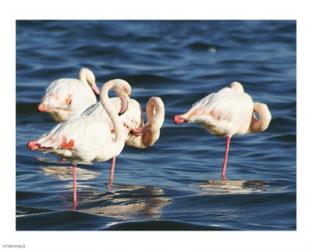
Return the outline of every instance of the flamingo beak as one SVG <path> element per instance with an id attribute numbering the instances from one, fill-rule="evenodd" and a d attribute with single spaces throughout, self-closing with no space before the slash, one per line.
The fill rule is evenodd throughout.
<path id="1" fill-rule="evenodd" d="M 151 132 L 151 125 L 145 125 L 145 126 L 137 128 L 138 129 L 134 129 L 131 131 L 134 136 L 141 136 L 146 133 L 149 132 Z"/>
<path id="2" fill-rule="evenodd" d="M 176 124 L 182 124 L 186 122 L 186 120 L 181 116 L 183 115 L 175 115 L 173 118 L 173 122 Z"/>
<path id="3" fill-rule="evenodd" d="M 126 111 L 128 107 L 128 103 L 129 97 L 127 96 L 120 96 L 121 102 L 121 108 L 119 112 L 119 116 L 121 115 Z"/>
<path id="4" fill-rule="evenodd" d="M 38 111 L 41 112 L 47 112 L 48 109 L 46 105 L 42 103 L 38 105 Z"/>
<path id="5" fill-rule="evenodd" d="M 40 148 L 40 144 L 35 141 L 29 141 L 27 144 L 28 149 L 33 151 L 34 150 L 38 150 Z"/>
<path id="6" fill-rule="evenodd" d="M 100 91 L 97 86 L 98 85 L 94 84 L 92 86 L 92 90 L 93 90 L 95 94 L 100 95 Z"/>

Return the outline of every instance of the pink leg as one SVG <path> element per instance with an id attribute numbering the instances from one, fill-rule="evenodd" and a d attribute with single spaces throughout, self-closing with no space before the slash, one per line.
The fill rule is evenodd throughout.
<path id="1" fill-rule="evenodd" d="M 115 167 L 116 157 L 113 157 L 112 159 L 112 163 L 109 176 L 109 181 L 107 186 L 109 190 L 111 189 L 113 184 L 114 174 Z"/>
<path id="2" fill-rule="evenodd" d="M 227 136 L 226 139 L 226 145 L 224 157 L 224 160 L 222 168 L 221 176 L 222 180 L 226 180 L 227 179 L 226 176 L 227 165 L 228 157 L 229 150 L 230 146 L 231 136 Z"/>
<path id="3" fill-rule="evenodd" d="M 77 164 L 75 163 L 74 162 L 72 167 L 73 183 L 73 207 L 75 210 L 78 204 L 77 203 L 77 185 L 76 172 L 76 168 Z"/>

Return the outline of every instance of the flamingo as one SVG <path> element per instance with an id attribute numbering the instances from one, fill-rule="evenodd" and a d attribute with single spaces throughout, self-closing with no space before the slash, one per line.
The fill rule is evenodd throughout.
<path id="1" fill-rule="evenodd" d="M 64 78 L 53 81 L 48 87 L 43 97 L 41 102 L 38 106 L 38 110 L 41 112 L 47 112 L 58 122 L 66 121 L 70 118 L 79 116 L 85 109 L 97 102 L 95 94 L 99 95 L 99 89 L 98 89 L 95 81 L 95 77 L 92 71 L 86 68 L 81 68 L 79 75 L 79 79 L 69 78 Z"/>
<path id="2" fill-rule="evenodd" d="M 118 117 L 124 125 L 123 130 L 126 140 L 126 145 L 137 148 L 146 148 L 154 145 L 160 136 L 160 129 L 163 125 L 165 113 L 165 109 L 164 104 L 160 97 L 150 97 L 146 105 L 147 119 L 148 119 L 146 124 L 144 124 L 143 115 L 141 110 L 140 105 L 135 99 L 129 99 L 128 104 L 126 111 Z M 83 117 L 84 115 L 91 116 L 95 116 L 97 120 L 101 119 L 109 124 L 112 133 L 115 133 L 113 124 L 112 123 L 107 115 L 106 111 L 100 103 L 98 103 L 85 110 L 82 114 Z M 114 157 L 112 161 L 112 166 L 111 170 L 109 174 L 109 180 L 107 186 L 108 190 L 112 188 L 116 158 Z M 123 110 L 122 103 L 122 99 L 118 98 L 110 98 L 111 103 L 115 110 Z"/>
<path id="3" fill-rule="evenodd" d="M 245 92 L 241 83 L 235 81 L 231 83 L 231 87 L 226 87 L 220 90 L 216 93 L 212 93 L 195 103 L 187 113 L 175 115 L 173 119 L 176 124 L 189 123 L 200 123 L 212 134 L 218 136 L 226 137 L 226 142 L 224 158 L 221 174 L 222 181 L 227 179 L 226 175 L 228 156 L 231 138 L 234 135 L 242 135 L 252 133 L 256 133 L 264 131 L 268 128 L 271 120 L 271 114 L 266 104 L 256 102 L 254 103 L 251 97 Z"/>
<path id="4" fill-rule="evenodd" d="M 163 124 L 165 116 L 165 107 L 163 102 L 160 97 L 151 97 L 146 104 L 147 122 L 145 125 L 142 119 L 140 123 L 142 125 L 138 128 L 135 128 L 129 131 L 129 135 L 126 141 L 126 145 L 138 148 L 146 148 L 152 146 L 156 143 L 160 136 L 160 130 Z"/>
<path id="5" fill-rule="evenodd" d="M 120 154 L 125 144 L 125 135 L 123 131 L 123 125 L 111 103 L 108 96 L 108 93 L 113 87 L 117 95 L 122 100 L 121 104 L 122 108 L 120 112 L 124 112 L 127 105 L 126 103 L 131 93 L 131 86 L 125 81 L 117 79 L 106 82 L 102 88 L 100 95 L 100 101 L 107 114 L 111 120 L 115 131 L 114 136 L 112 136 L 108 123 L 94 116 L 90 116 L 86 115 L 73 118 L 57 125 L 49 132 L 44 134 L 37 139 L 28 142 L 27 147 L 31 150 L 37 150 L 45 152 L 52 152 L 59 156 L 68 159 L 72 162 L 73 188 L 73 195 L 74 207 L 77 207 L 77 195 L 76 170 L 77 162 L 90 163 L 95 160 L 101 162 L 114 158 Z M 110 170 L 113 171 L 114 167 L 114 161 Z"/>

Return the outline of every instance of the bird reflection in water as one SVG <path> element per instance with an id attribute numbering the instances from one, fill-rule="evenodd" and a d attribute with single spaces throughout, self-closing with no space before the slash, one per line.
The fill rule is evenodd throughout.
<path id="1" fill-rule="evenodd" d="M 127 219 L 135 217 L 147 218 L 151 218 L 155 219 L 160 218 L 161 210 L 162 208 L 171 203 L 170 198 L 166 197 L 163 189 L 157 187 L 125 185 L 115 185 L 114 188 L 116 191 L 112 193 L 112 192 L 101 193 L 89 195 L 86 193 L 82 196 L 82 200 L 79 204 L 79 211 L 104 216 L 108 216 L 123 219 Z"/>
<path id="2" fill-rule="evenodd" d="M 162 208 L 171 203 L 171 199 L 166 196 L 163 189 L 156 187 L 132 185 L 113 185 L 114 191 L 108 191 L 103 193 L 97 188 L 91 187 L 84 182 L 83 189 L 79 191 L 79 208 L 77 203 L 72 205 L 76 211 L 103 216 L 114 217 L 120 219 L 129 219 L 134 217 L 139 218 L 144 218 L 155 219 L 160 218 L 161 210 Z M 71 169 L 66 166 L 47 166 L 41 168 L 44 174 L 55 178 L 59 180 L 70 180 L 72 176 L 71 173 Z M 98 171 L 93 171 L 89 169 L 77 168 L 77 180 L 90 180 L 95 178 L 102 173 Z M 64 194 L 61 199 L 67 203 L 72 202 L 71 195 Z M 67 189 L 71 189 L 71 185 L 69 184 Z M 83 187 L 80 183 L 78 187 Z"/>
<path id="3" fill-rule="evenodd" d="M 71 180 L 72 178 L 72 172 L 70 167 L 66 166 L 44 166 L 46 167 L 41 167 L 42 171 L 43 171 L 44 175 L 48 176 L 52 176 L 59 180 Z M 77 168 L 77 176 L 79 180 L 89 180 L 94 179 L 101 174 L 99 171 L 89 170 L 82 168 Z"/>
<path id="4" fill-rule="evenodd" d="M 267 191 L 268 187 L 268 182 L 260 180 L 209 180 L 208 182 L 200 184 L 199 187 L 202 190 L 210 194 L 248 194 L 256 192 L 262 192 Z"/>

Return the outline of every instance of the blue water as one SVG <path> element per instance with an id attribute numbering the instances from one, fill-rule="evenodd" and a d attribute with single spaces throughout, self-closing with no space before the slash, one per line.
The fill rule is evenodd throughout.
<path id="1" fill-rule="evenodd" d="M 16 21 L 16 63 L 17 135 L 16 148 L 17 154 L 16 177 L 16 230 L 226 230 L 296 230 L 296 21 L 43 21 Z M 107 192 L 106 185 L 110 162 L 80 165 L 78 169 L 78 209 L 72 207 L 72 185 L 69 163 L 60 162 L 55 156 L 28 151 L 26 147 L 27 141 L 37 137 L 54 126 L 55 122 L 46 114 L 38 113 L 36 107 L 45 89 L 51 81 L 64 77 L 77 77 L 80 67 L 87 67 L 94 71 L 99 86 L 108 79 L 123 78 L 133 86 L 132 96 L 144 106 L 150 96 L 160 96 L 166 105 L 166 118 L 159 140 L 153 147 L 143 150 L 125 147 L 117 161 L 114 192 Z M 246 91 L 257 101 L 267 103 L 272 113 L 272 119 L 269 129 L 263 133 L 233 138 L 229 158 L 228 177 L 232 182 L 225 186 L 219 182 L 225 142 L 224 138 L 212 136 L 198 125 L 174 125 L 170 119 L 173 115 L 187 110 L 191 104 L 208 94 L 224 87 L 234 80 L 242 82 Z"/>

